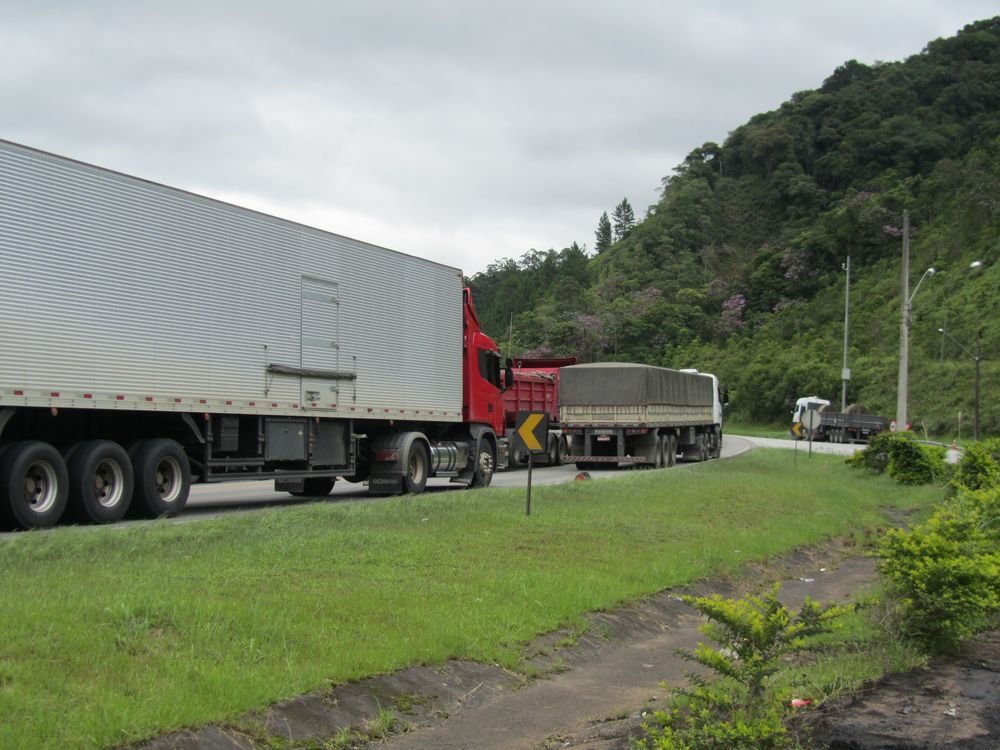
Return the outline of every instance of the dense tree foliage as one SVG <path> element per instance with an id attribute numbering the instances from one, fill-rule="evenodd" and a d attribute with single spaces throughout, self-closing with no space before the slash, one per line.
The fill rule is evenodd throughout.
<path id="1" fill-rule="evenodd" d="M 997 330 L 1000 236 L 1000 17 L 969 25 L 956 36 L 931 42 L 921 53 L 899 63 L 844 63 L 817 90 L 798 92 L 775 111 L 757 115 L 731 132 L 723 144 L 708 142 L 695 149 L 663 180 L 660 198 L 642 221 L 625 226 L 627 199 L 614 209 L 615 234 L 607 250 L 591 257 L 575 243 L 561 251 L 530 251 L 518 260 L 503 259 L 471 279 L 484 326 L 515 353 L 575 354 L 585 360 L 624 360 L 716 371 L 729 385 L 737 415 L 753 420 L 784 421 L 791 401 L 804 394 L 839 400 L 843 349 L 845 258 L 851 256 L 850 398 L 891 417 L 895 410 L 900 317 L 900 262 L 903 210 L 911 216 L 911 287 L 928 266 L 939 268 L 914 297 L 910 347 L 910 415 L 916 426 L 941 434 L 955 434 L 960 411 L 965 435 L 971 430 L 975 346 L 982 351 L 982 415 L 984 432 L 1000 432 L 996 381 L 1000 336 Z M 937 332 L 945 328 L 961 346 Z"/>

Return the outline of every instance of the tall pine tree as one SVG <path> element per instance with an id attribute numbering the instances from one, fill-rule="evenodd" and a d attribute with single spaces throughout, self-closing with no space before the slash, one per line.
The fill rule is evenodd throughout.
<path id="1" fill-rule="evenodd" d="M 628 233 L 636 224 L 633 210 L 627 199 L 628 198 L 624 198 L 616 207 L 613 214 L 614 218 L 614 240 L 617 241 L 625 237 Z"/>
<path id="2" fill-rule="evenodd" d="M 598 254 L 602 253 L 608 249 L 612 242 L 612 228 L 610 220 L 606 211 L 601 214 L 595 235 L 596 239 L 595 247 Z"/>

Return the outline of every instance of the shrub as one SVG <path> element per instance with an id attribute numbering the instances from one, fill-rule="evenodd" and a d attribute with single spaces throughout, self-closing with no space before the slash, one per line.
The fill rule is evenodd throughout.
<path id="1" fill-rule="evenodd" d="M 909 531 L 893 530 L 886 535 L 881 545 L 879 567 L 902 602 L 907 631 L 933 651 L 954 651 L 964 638 L 990 625 L 1000 609 L 1000 487 L 987 490 L 961 492 L 938 510 L 928 522 Z"/>
<path id="2" fill-rule="evenodd" d="M 997 486 L 1000 482 L 1000 440 L 994 438 L 986 441 L 975 442 L 967 446 L 963 452 L 962 458 L 957 466 L 953 481 L 956 488 L 976 490 Z"/>
<path id="3" fill-rule="evenodd" d="M 916 442 L 910 433 L 881 433 L 871 438 L 864 450 L 856 453 L 847 460 L 848 465 L 857 468 L 864 468 L 876 473 L 886 472 L 899 483 L 907 485 L 928 484 L 945 479 L 949 474 L 949 468 L 945 460 L 946 450 L 939 446 L 922 445 Z"/>
<path id="4" fill-rule="evenodd" d="M 822 606 L 807 598 L 798 614 L 793 614 L 777 600 L 780 587 L 776 585 L 767 595 L 742 599 L 728 599 L 717 595 L 709 597 L 682 597 L 710 620 L 701 631 L 717 644 L 717 649 L 700 642 L 694 652 L 681 652 L 682 656 L 715 672 L 721 679 L 711 683 L 697 675 L 688 675 L 694 687 L 677 690 L 673 700 L 666 710 L 654 713 L 654 725 L 646 725 L 647 736 L 638 746 L 647 750 L 676 750 L 687 749 L 710 750 L 786 748 L 794 745 L 783 722 L 784 708 L 781 699 L 769 689 L 768 678 L 777 671 L 784 655 L 800 648 L 808 637 L 830 631 L 831 620 L 845 613 L 846 608 L 830 605 Z"/>

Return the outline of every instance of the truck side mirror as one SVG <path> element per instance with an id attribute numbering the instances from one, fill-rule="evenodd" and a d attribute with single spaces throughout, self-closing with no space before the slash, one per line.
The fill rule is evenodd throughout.
<path id="1" fill-rule="evenodd" d="M 505 364 L 504 390 L 512 389 L 514 384 L 513 361 L 511 358 L 507 358 Z"/>

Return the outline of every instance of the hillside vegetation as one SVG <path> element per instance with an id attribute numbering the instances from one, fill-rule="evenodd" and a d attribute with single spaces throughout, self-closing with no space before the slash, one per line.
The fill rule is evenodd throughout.
<path id="1" fill-rule="evenodd" d="M 818 89 L 795 93 L 777 110 L 758 115 L 733 130 L 723 144 L 703 143 L 663 180 L 660 200 L 640 220 L 595 256 L 575 242 L 563 250 L 529 251 L 519 259 L 501 259 L 470 279 L 484 327 L 514 354 L 575 354 L 584 361 L 623 360 L 717 372 L 730 390 L 734 415 L 754 421 L 784 422 L 796 397 L 817 394 L 839 404 L 843 359 L 846 259 L 851 258 L 848 399 L 890 417 L 895 413 L 900 332 L 902 230 L 904 210 L 910 215 L 910 291 L 931 266 L 914 297 L 910 339 L 909 416 L 916 429 L 951 438 L 957 434 L 962 411 L 961 437 L 971 436 L 977 342 L 982 356 L 982 433 L 1000 433 L 1000 412 L 995 409 L 1000 335 L 997 330 L 1000 240 L 1000 25 L 999 17 L 970 24 L 954 37 L 936 40 L 906 61 L 866 65 L 852 60 L 837 68 Z"/>

